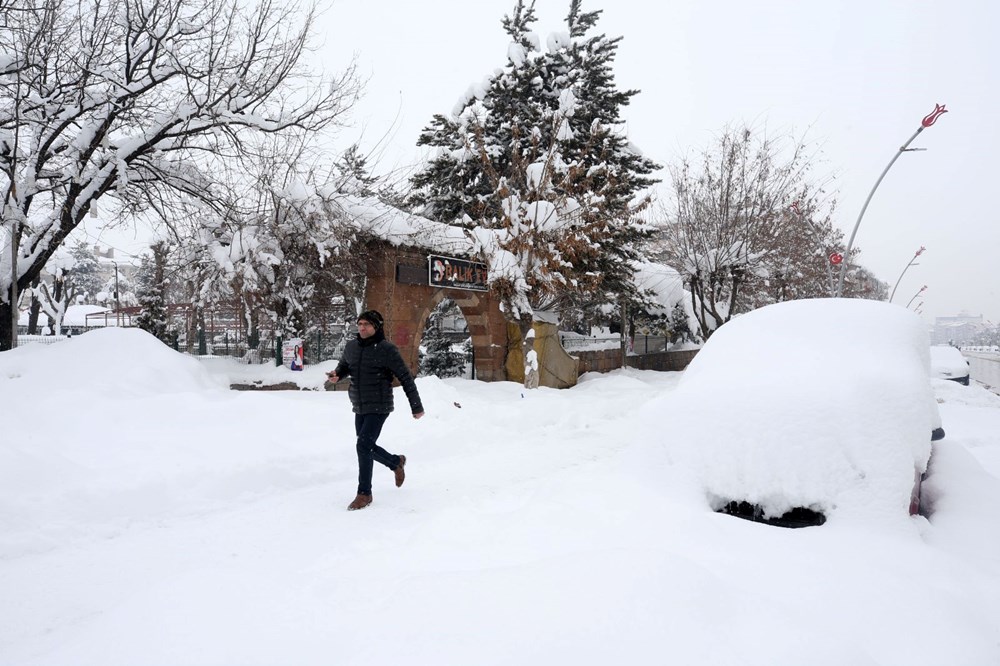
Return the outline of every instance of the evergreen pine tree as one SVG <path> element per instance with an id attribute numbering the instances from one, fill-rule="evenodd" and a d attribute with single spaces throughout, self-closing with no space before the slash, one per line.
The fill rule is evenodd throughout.
<path id="1" fill-rule="evenodd" d="M 612 69 L 620 38 L 610 39 L 603 34 L 588 37 L 601 12 L 582 12 L 580 0 L 572 0 L 567 21 L 569 32 L 553 34 L 544 53 L 531 27 L 535 20 L 533 4 L 519 0 L 502 25 L 511 39 L 506 67 L 467 93 L 451 116 L 436 115 L 417 143 L 438 148 L 437 156 L 414 176 L 411 202 L 421 214 L 447 223 L 504 230 L 502 248 L 512 253 L 525 274 L 523 281 L 493 282 L 509 316 L 524 326 L 534 308 L 567 307 L 583 299 L 612 302 L 633 293 L 632 266 L 650 232 L 636 217 L 649 202 L 636 196 L 657 181 L 650 174 L 659 166 L 641 155 L 622 134 L 621 110 L 638 91 L 618 91 Z"/>
<path id="2" fill-rule="evenodd" d="M 142 309 L 135 321 L 136 326 L 150 333 L 165 343 L 170 342 L 167 333 L 168 321 L 161 288 L 157 285 L 153 285 L 147 290 L 141 293 L 139 297 L 139 304 Z"/>
<path id="3" fill-rule="evenodd" d="M 427 351 L 420 357 L 419 374 L 423 376 L 434 375 L 442 378 L 463 376 L 466 362 L 466 352 L 455 350 L 451 341 L 442 331 L 441 320 L 450 310 L 457 309 L 453 300 L 445 299 L 434 309 L 428 319 L 423 338 L 423 345 Z"/>
<path id="4" fill-rule="evenodd" d="M 83 302 L 90 304 L 96 303 L 97 294 L 101 292 L 103 285 L 99 263 L 92 249 L 85 242 L 80 241 L 71 248 L 69 253 L 75 261 L 68 277 L 68 282 L 73 289 L 77 297 L 82 298 Z"/>
<path id="5" fill-rule="evenodd" d="M 370 174 L 367 164 L 367 157 L 361 153 L 357 144 L 353 144 L 340 156 L 335 165 L 338 176 L 338 190 L 364 196 L 371 196 L 375 194 L 378 179 Z"/>
<path id="6" fill-rule="evenodd" d="M 136 278 L 136 284 L 139 292 L 138 300 L 141 311 L 135 321 L 136 326 L 150 333 L 165 343 L 169 343 L 172 337 L 168 332 L 169 321 L 167 313 L 165 292 L 166 292 L 165 268 L 168 246 L 161 241 L 152 245 L 153 257 L 143 256 Z"/>
<path id="7" fill-rule="evenodd" d="M 608 38 L 605 34 L 587 35 L 597 24 L 601 11 L 583 12 L 581 0 L 572 0 L 566 22 L 569 29 L 568 43 L 552 51 L 550 56 L 553 81 L 561 96 L 570 91 L 575 98 L 574 113 L 566 119 L 570 129 L 561 134 L 561 150 L 565 159 L 573 164 L 575 177 L 582 179 L 585 189 L 605 204 L 595 213 L 605 219 L 597 221 L 603 231 L 602 250 L 588 270 L 601 273 L 605 303 L 625 299 L 642 300 L 631 284 L 632 262 L 639 258 L 653 231 L 637 217 L 649 203 L 648 196 L 636 202 L 637 195 L 659 181 L 650 175 L 661 166 L 642 155 L 629 141 L 623 131 L 622 110 L 639 91 L 618 89 L 614 79 L 613 65 L 622 37 Z"/>

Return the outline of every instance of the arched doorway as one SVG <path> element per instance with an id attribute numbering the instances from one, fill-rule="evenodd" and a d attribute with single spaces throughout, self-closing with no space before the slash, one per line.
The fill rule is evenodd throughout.
<path id="1" fill-rule="evenodd" d="M 507 379 L 505 364 L 508 347 L 507 323 L 500 310 L 498 302 L 489 291 L 437 287 L 430 284 L 428 260 L 429 252 L 410 247 L 398 247 L 379 242 L 370 246 L 365 297 L 366 307 L 379 310 L 385 316 L 385 336 L 396 344 L 408 366 L 415 373 L 417 368 L 418 348 L 428 317 L 436 305 L 445 298 L 450 298 L 457 304 L 466 320 L 473 345 L 475 378 L 485 381 L 501 381 Z"/>

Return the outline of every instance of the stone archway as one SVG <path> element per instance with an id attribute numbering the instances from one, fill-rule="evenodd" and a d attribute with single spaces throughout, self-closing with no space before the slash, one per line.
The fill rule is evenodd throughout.
<path id="1" fill-rule="evenodd" d="M 507 324 L 492 293 L 488 292 L 436 287 L 428 283 L 428 252 L 412 248 L 402 248 L 378 242 L 370 247 L 365 298 L 365 307 L 377 309 L 385 316 L 385 336 L 398 346 L 405 362 L 415 374 L 417 369 L 418 347 L 428 318 L 434 307 L 445 298 L 450 298 L 456 302 L 466 319 L 472 340 L 476 378 L 485 381 L 500 381 L 508 379 L 505 364 L 508 347 Z"/>

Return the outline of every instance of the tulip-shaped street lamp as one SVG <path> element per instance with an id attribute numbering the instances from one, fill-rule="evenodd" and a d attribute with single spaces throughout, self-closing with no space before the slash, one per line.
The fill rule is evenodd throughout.
<path id="1" fill-rule="evenodd" d="M 920 265 L 915 263 L 917 258 L 927 249 L 922 245 L 915 253 L 913 257 L 903 270 L 896 282 L 890 295 L 889 302 L 891 303 L 897 288 L 898 288 L 900 282 L 907 271 L 911 266 Z"/>
<path id="2" fill-rule="evenodd" d="M 842 296 L 845 279 L 855 238 L 863 216 L 875 192 L 887 173 L 902 153 L 910 151 L 908 147 L 913 140 L 925 129 L 933 125 L 940 116 L 947 112 L 945 105 L 935 104 L 935 109 L 921 120 L 921 124 L 913 134 L 898 150 L 880 175 L 865 201 L 850 236 L 846 252 L 843 253 L 845 259 L 841 267 L 836 294 L 837 298 Z"/>
<path id="3" fill-rule="evenodd" d="M 908 302 L 906 306 L 907 310 L 913 301 L 927 290 L 927 285 L 925 285 L 920 288 Z"/>

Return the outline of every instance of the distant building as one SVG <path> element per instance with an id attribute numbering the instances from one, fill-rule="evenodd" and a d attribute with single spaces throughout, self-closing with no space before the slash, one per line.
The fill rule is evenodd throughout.
<path id="1" fill-rule="evenodd" d="M 932 344 L 947 344 L 962 345 L 972 343 L 978 334 L 984 331 L 987 325 L 982 315 L 973 316 L 964 312 L 954 316 L 936 317 L 931 336 Z"/>
<path id="2" fill-rule="evenodd" d="M 95 257 L 113 260 L 115 259 L 115 252 L 114 248 L 109 247 L 107 248 L 103 248 L 99 245 L 95 244 L 93 247 L 93 253 Z"/>

